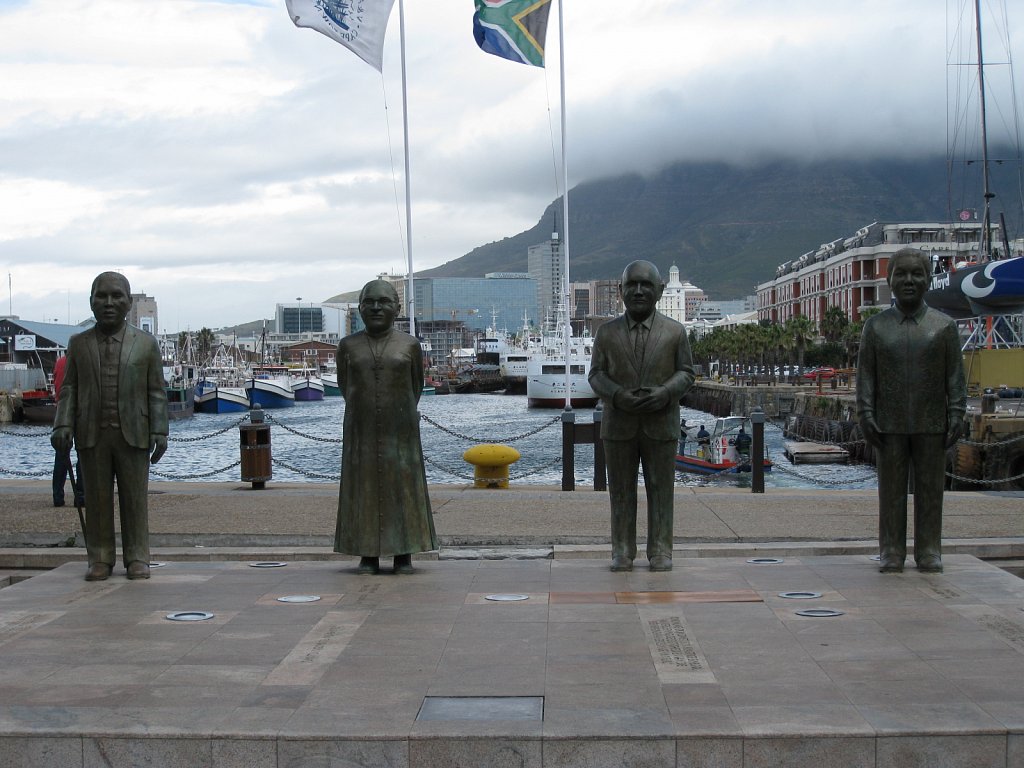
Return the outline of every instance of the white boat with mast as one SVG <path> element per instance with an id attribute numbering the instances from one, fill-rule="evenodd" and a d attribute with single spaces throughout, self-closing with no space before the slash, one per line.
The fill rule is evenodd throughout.
<path id="1" fill-rule="evenodd" d="M 526 365 L 526 391 L 528 407 L 557 407 L 588 408 L 595 406 L 598 399 L 588 381 L 593 343 L 593 339 L 585 331 L 583 336 L 575 336 L 565 329 L 569 322 L 564 306 L 558 306 L 554 318 L 545 324 L 539 346 L 531 350 Z"/>
<path id="2" fill-rule="evenodd" d="M 196 382 L 194 399 L 195 410 L 201 413 L 219 413 L 242 412 L 249 410 L 249 399 L 245 389 L 245 371 L 222 344 L 215 352 L 209 364 L 200 369 L 200 379 Z"/>
<path id="3" fill-rule="evenodd" d="M 1024 313 L 1024 256 L 1013 257 L 1005 217 L 1001 212 L 998 230 L 1001 243 L 995 244 L 991 205 L 997 195 L 992 191 L 988 136 L 985 67 L 980 0 L 974 0 L 974 51 L 976 67 L 983 206 L 976 261 L 957 263 L 955 259 L 945 255 L 933 253 L 934 273 L 925 300 L 928 305 L 944 312 L 961 321 L 961 325 L 988 328 L 983 335 L 986 347 L 991 343 L 990 331 L 1000 323 L 1010 329 L 1021 322 L 1013 317 Z M 958 213 L 960 221 L 969 222 L 977 218 L 977 212 L 966 207 Z M 968 70 L 958 63 L 954 70 L 958 79 L 967 77 Z M 1017 113 L 1016 105 L 1013 105 L 1013 115 Z"/>

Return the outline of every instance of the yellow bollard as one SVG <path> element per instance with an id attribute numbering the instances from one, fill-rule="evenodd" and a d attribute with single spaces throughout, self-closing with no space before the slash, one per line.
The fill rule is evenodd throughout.
<path id="1" fill-rule="evenodd" d="M 474 486 L 478 488 L 508 488 L 509 482 L 509 465 L 519 460 L 521 454 L 513 447 L 497 444 L 482 444 L 469 448 L 463 455 L 464 460 L 474 465 Z"/>

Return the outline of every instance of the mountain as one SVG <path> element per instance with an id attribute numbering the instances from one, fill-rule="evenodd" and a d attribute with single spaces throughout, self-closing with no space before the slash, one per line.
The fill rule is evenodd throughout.
<path id="1" fill-rule="evenodd" d="M 716 299 L 739 298 L 754 292 L 755 285 L 773 277 L 777 265 L 874 222 L 946 221 L 961 208 L 981 208 L 981 181 L 969 179 L 948 180 L 945 157 L 933 157 L 911 160 L 834 161 L 810 162 L 780 161 L 742 168 L 721 163 L 678 163 L 650 176 L 631 174 L 583 183 L 569 191 L 570 279 L 576 281 L 619 277 L 625 264 L 639 257 L 654 262 L 666 277 L 673 263 L 682 275 Z M 562 219 L 561 199 L 551 202 L 532 229 L 476 248 L 467 255 L 418 274 L 427 277 L 479 277 L 494 271 L 527 271 L 527 247 L 550 239 L 554 221 Z M 1006 209 L 1011 238 L 1022 233 L 1016 166 L 992 165 L 992 188 Z M 965 164 L 959 171 L 980 175 L 978 167 Z M 952 189 L 969 190 L 950 203 Z"/>

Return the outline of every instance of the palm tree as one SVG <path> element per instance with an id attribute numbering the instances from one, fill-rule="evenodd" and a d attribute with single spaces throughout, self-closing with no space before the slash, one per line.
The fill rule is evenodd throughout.
<path id="1" fill-rule="evenodd" d="M 820 322 L 819 327 L 822 336 L 829 342 L 835 343 L 841 340 L 848 325 L 849 321 L 844 311 L 839 306 L 830 306 L 826 310 Z"/>
<path id="2" fill-rule="evenodd" d="M 797 352 L 797 360 L 798 372 L 803 372 L 805 351 L 810 341 L 814 339 L 816 331 L 813 321 L 805 315 L 796 315 L 785 322 L 785 333 L 791 340 Z"/>
<path id="3" fill-rule="evenodd" d="M 197 334 L 196 342 L 198 359 L 202 361 L 208 361 L 212 356 L 213 349 L 216 339 L 214 332 L 207 327 L 203 327 Z"/>

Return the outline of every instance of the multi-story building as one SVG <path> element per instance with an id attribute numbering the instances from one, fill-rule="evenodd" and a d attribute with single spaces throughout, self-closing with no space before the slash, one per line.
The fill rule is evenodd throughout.
<path id="1" fill-rule="evenodd" d="M 158 321 L 157 304 L 154 297 L 150 297 L 143 293 L 131 293 L 132 304 L 127 317 L 128 323 L 154 335 L 158 334 Z"/>
<path id="2" fill-rule="evenodd" d="M 537 305 L 536 281 L 528 274 L 517 272 L 494 272 L 479 278 L 457 278 L 427 277 L 414 279 L 416 331 L 420 335 L 420 326 L 427 323 L 440 322 L 460 324 L 472 333 L 484 331 L 493 324 L 496 329 L 514 331 L 523 326 L 524 316 L 529 324 L 536 325 L 541 318 Z M 389 278 L 397 288 L 404 307 L 407 288 L 405 278 Z"/>
<path id="3" fill-rule="evenodd" d="M 554 233 L 551 240 L 528 247 L 528 268 L 530 276 L 535 281 L 536 303 L 541 320 L 554 315 L 557 308 L 565 303 L 564 294 L 567 268 L 558 234 Z"/>
<path id="4" fill-rule="evenodd" d="M 612 317 L 621 314 L 619 288 L 619 280 L 614 279 L 589 280 L 590 308 L 590 315 L 596 317 Z"/>
<path id="5" fill-rule="evenodd" d="M 699 305 L 706 298 L 703 291 L 688 281 L 682 282 L 679 277 L 679 268 L 673 264 L 669 271 L 669 277 L 661 298 L 657 306 L 659 312 L 681 323 L 694 318 Z"/>
<path id="6" fill-rule="evenodd" d="M 587 282 L 574 282 L 570 284 L 571 308 L 570 316 L 572 320 L 584 320 L 587 316 L 591 315 L 591 292 L 590 288 L 591 284 Z"/>
<path id="7" fill-rule="evenodd" d="M 775 279 L 757 285 L 757 308 L 759 319 L 782 323 L 797 315 L 807 316 L 817 324 L 830 306 L 839 306 L 851 322 L 860 320 L 862 311 L 870 307 L 887 307 L 892 301 L 886 278 L 887 267 L 892 254 L 905 247 L 917 248 L 931 255 L 937 265 L 977 261 L 983 224 L 976 222 L 935 223 L 880 223 L 876 222 L 860 229 L 850 237 L 837 239 L 777 267 Z"/>

